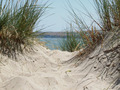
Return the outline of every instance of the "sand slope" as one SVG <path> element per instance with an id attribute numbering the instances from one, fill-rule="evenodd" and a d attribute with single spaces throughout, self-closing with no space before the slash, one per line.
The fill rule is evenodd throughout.
<path id="1" fill-rule="evenodd" d="M 105 81 L 98 78 L 98 74 L 95 73 L 95 71 L 91 72 L 87 75 L 87 74 L 91 68 L 90 66 L 85 68 L 84 70 L 85 65 L 88 65 L 92 63 L 94 61 L 90 61 L 84 60 L 81 65 L 75 66 L 75 64 L 76 62 L 67 63 L 68 59 L 69 60 L 77 54 L 79 52 L 72 52 L 74 53 L 60 51 L 58 50 L 54 50 L 52 51 L 43 47 L 39 45 L 36 45 L 35 48 L 35 52 L 33 52 L 23 55 L 18 56 L 18 60 L 17 61 L 6 58 L 8 57 L 2 56 L 1 55 L 0 72 L 0 90 L 106 90 L 109 86 L 110 84 Z"/>

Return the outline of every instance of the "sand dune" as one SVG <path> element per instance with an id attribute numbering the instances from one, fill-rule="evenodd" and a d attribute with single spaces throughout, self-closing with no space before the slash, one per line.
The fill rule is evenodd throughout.
<path id="1" fill-rule="evenodd" d="M 93 61 L 86 60 L 82 61 L 82 64 L 77 66 L 75 66 L 76 62 L 67 63 L 67 61 L 74 57 L 78 52 L 77 51 L 72 53 L 64 51 L 54 50 L 52 51 L 43 47 L 39 45 L 36 45 L 35 47 L 35 51 L 27 54 L 18 56 L 18 60 L 12 60 L 4 56 L 1 56 L 0 73 L 0 90 L 106 90 L 109 86 L 110 84 L 105 81 L 98 78 L 98 75 L 95 70 L 94 70 L 90 72 L 89 71 L 92 67 L 93 66 L 86 67 L 85 71 L 84 69 L 85 65 L 88 65 L 92 63 Z M 90 73 L 87 75 L 88 71 Z"/>

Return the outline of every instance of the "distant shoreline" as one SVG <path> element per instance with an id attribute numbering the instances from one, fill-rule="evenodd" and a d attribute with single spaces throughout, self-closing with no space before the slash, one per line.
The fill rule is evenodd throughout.
<path id="1" fill-rule="evenodd" d="M 51 38 L 66 38 L 67 37 L 67 33 L 65 32 L 38 32 L 38 33 L 43 35 L 39 35 L 38 37 Z M 101 30 L 98 30 L 98 32 L 102 33 Z M 78 34 L 77 32 L 76 35 Z M 86 31 L 85 30 L 85 32 L 86 32 Z M 43 33 L 44 34 L 42 34 L 42 33 Z M 78 36 L 78 38 L 79 38 L 79 37 Z"/>
<path id="2" fill-rule="evenodd" d="M 39 36 L 37 37 L 46 38 L 66 38 L 66 36 L 58 36 L 46 35 L 41 35 L 43 36 Z"/>
<path id="3" fill-rule="evenodd" d="M 64 32 L 41 32 L 44 34 L 37 37 L 50 38 L 66 38 L 66 33 Z"/>

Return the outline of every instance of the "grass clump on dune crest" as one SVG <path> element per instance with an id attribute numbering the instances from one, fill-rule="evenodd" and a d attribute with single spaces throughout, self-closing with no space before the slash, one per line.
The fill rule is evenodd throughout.
<path id="1" fill-rule="evenodd" d="M 93 0 L 95 4 L 94 10 L 95 9 L 97 12 L 98 17 L 99 15 L 99 21 L 96 20 L 90 13 L 84 5 L 80 0 L 78 0 L 81 7 L 83 7 L 83 9 L 87 12 L 85 13 L 77 13 L 72 7 L 71 3 L 69 1 L 68 4 L 70 8 L 70 12 L 69 10 L 71 16 L 72 16 L 75 27 L 76 26 L 75 28 L 77 32 L 77 34 L 78 32 L 82 40 L 82 42 L 85 44 L 81 44 L 87 48 L 83 49 L 87 52 L 89 51 L 93 51 L 94 48 L 99 44 L 103 42 L 105 34 L 108 34 L 106 33 L 110 31 L 117 30 L 114 28 L 119 27 L 120 27 L 120 0 Z M 92 20 L 92 24 L 90 25 L 85 24 L 88 23 L 81 17 L 82 15 L 81 14 L 83 14 L 87 17 Z M 94 22 L 96 26 L 97 25 L 101 30 L 97 30 L 93 24 Z M 79 11 L 78 9 L 77 11 Z"/>
<path id="2" fill-rule="evenodd" d="M 103 27 L 105 31 L 115 30 L 116 27 L 120 27 L 120 0 L 94 0 L 96 6 L 96 10 L 97 10 L 99 16 L 102 23 L 100 23 L 102 27 Z"/>
<path id="3" fill-rule="evenodd" d="M 36 32 L 33 32 L 34 29 L 36 24 L 38 21 L 43 15 L 48 6 L 47 7 L 47 3 L 40 3 L 42 4 L 38 5 L 37 0 L 25 0 L 24 2 L 21 0 L 0 0 L 0 49 L 1 53 L 9 56 L 10 57 L 15 57 L 17 53 L 22 53 L 24 48 L 25 48 L 30 45 L 31 45 L 32 41 L 31 39 L 32 39 L 37 36 Z"/>
<path id="4" fill-rule="evenodd" d="M 70 14 L 73 19 L 72 21 L 73 21 L 75 27 L 74 27 L 77 34 L 78 32 L 81 42 L 79 43 L 82 43 L 80 47 L 82 47 L 84 51 L 85 54 L 85 52 L 87 53 L 91 52 L 99 43 L 100 45 L 100 41 L 101 43 L 104 37 L 104 33 L 103 35 L 102 31 L 96 29 L 96 26 L 92 25 L 95 23 L 101 28 L 103 29 L 101 30 L 104 30 L 102 26 L 101 25 L 100 23 L 95 20 L 87 9 L 80 0 L 78 0 L 79 4 L 82 4 L 79 6 L 83 7 L 83 8 L 87 13 L 88 14 L 82 13 L 80 13 L 76 12 L 80 10 L 77 9 L 77 11 L 73 8 L 70 2 L 71 1 L 68 1 L 68 5 L 70 9 L 69 14 L 70 12 Z M 86 21 L 84 19 L 81 14 L 85 14 L 83 15 L 89 18 L 89 21 L 91 18 L 92 22 L 91 23 L 93 24 L 89 25 L 88 25 Z M 82 55 L 84 54 L 82 53 L 81 53 Z"/>

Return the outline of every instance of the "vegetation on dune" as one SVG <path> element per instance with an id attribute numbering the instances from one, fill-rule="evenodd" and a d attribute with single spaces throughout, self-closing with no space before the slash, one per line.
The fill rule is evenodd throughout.
<path id="1" fill-rule="evenodd" d="M 93 67 L 98 61 L 97 65 L 99 66 L 95 66 L 95 70 L 100 70 L 100 75 L 97 77 L 105 78 L 103 79 L 107 78 L 111 79 L 112 83 L 108 88 L 107 90 L 110 88 L 114 88 L 115 87 L 119 90 L 120 88 L 115 86 L 119 86 L 120 82 L 119 83 L 120 75 L 120 0 L 94 0 L 95 5 L 95 9 L 97 12 L 98 17 L 99 15 L 99 21 L 95 20 L 95 19 L 86 8 L 82 3 L 80 0 L 79 0 L 81 4 L 84 8 L 82 9 L 86 10 L 87 13 L 83 15 L 85 15 L 90 18 L 93 22 L 91 23 L 94 23 L 101 29 L 100 31 L 96 29 L 96 27 L 92 24 L 89 27 L 86 23 L 82 17 L 77 13 L 75 11 L 70 3 L 68 3 L 70 8 L 71 9 L 70 14 L 73 18 L 73 22 L 74 22 L 75 26 L 74 28 L 77 33 L 79 33 L 80 36 L 84 44 L 81 44 L 85 46 L 84 48 L 83 46 L 83 51 L 80 51 L 79 55 L 82 56 L 79 58 L 81 58 L 80 60 L 84 59 L 84 57 L 86 58 L 96 47 L 97 46 L 98 46 L 100 43 L 102 47 L 97 47 L 97 49 L 99 49 L 99 52 L 93 56 L 89 58 L 86 59 L 90 59 L 95 61 L 91 64 Z M 88 64 L 86 64 L 86 66 L 84 69 L 88 67 Z"/>
<path id="2" fill-rule="evenodd" d="M 42 4 L 38 5 L 37 0 L 24 0 L 24 2 L 21 0 L 0 0 L 0 51 L 1 53 L 9 56 L 10 57 L 15 57 L 17 53 L 22 53 L 23 51 L 26 47 L 31 45 L 32 41 L 31 39 L 32 39 L 37 36 L 36 32 L 33 32 L 34 29 L 36 24 L 43 15 L 48 6 L 47 3 L 40 3 Z"/>
<path id="3" fill-rule="evenodd" d="M 108 32 L 115 30 L 116 30 L 116 26 L 118 29 L 120 26 L 120 1 L 118 0 L 93 0 L 95 4 L 95 7 L 94 7 L 97 12 L 97 14 L 99 17 L 99 21 L 95 20 L 95 19 L 90 13 L 80 0 L 78 0 L 82 6 L 83 8 L 86 12 L 86 14 L 84 13 L 80 13 L 85 15 L 92 20 L 92 23 L 90 26 L 85 23 L 87 23 L 82 17 L 81 19 L 81 15 L 76 12 L 72 7 L 71 3 L 68 0 L 68 4 L 70 8 L 70 11 L 69 12 L 73 19 L 74 26 L 73 31 L 75 31 L 80 34 L 79 35 L 81 42 L 80 41 L 79 43 L 83 42 L 81 43 L 84 43 L 79 45 L 83 45 L 80 47 L 83 47 L 86 53 L 88 53 L 88 51 L 93 51 L 97 45 L 103 42 L 104 38 L 104 37 L 107 33 Z M 65 43 L 61 43 L 65 46 L 68 46 L 67 44 L 68 44 L 67 42 L 71 42 L 69 39 L 66 43 L 65 39 L 64 42 Z M 96 28 L 97 27 L 92 24 L 95 23 L 101 30 L 97 30 Z M 72 44 L 74 43 L 69 43 L 69 45 L 70 46 L 76 47 Z M 64 51 L 64 49 L 66 47 L 62 47 Z"/>
<path id="4" fill-rule="evenodd" d="M 77 14 L 77 11 L 76 13 L 74 9 L 73 9 L 71 4 L 69 3 L 68 2 L 70 9 L 71 9 L 70 14 L 73 18 L 73 21 L 76 27 L 75 32 L 76 30 L 77 34 L 78 32 L 81 38 L 83 43 L 84 43 L 82 47 L 84 48 L 85 51 L 86 49 L 86 53 L 87 53 L 92 50 L 93 52 L 93 50 L 97 45 L 101 43 L 104 37 L 104 33 L 101 31 L 103 30 L 104 31 L 103 28 L 100 23 L 95 20 L 90 13 L 89 11 L 88 13 L 88 11 L 81 1 L 79 0 L 83 8 L 87 13 L 86 14 L 82 13 L 80 13 L 85 15 L 92 20 L 91 25 L 87 25 L 87 22 L 80 16 L 82 15 Z M 92 24 L 95 23 L 101 28 L 102 28 L 102 30 L 98 30 L 97 31 L 96 27 Z"/>
<path id="5" fill-rule="evenodd" d="M 76 50 L 75 48 L 76 46 L 78 50 L 81 48 L 85 48 L 84 50 L 87 52 L 92 50 L 93 52 L 93 50 L 97 45 L 101 43 L 104 37 L 104 33 L 101 31 L 97 30 L 95 26 L 91 25 L 92 26 L 88 26 L 83 18 L 80 17 L 82 16 L 75 12 L 75 11 L 72 7 L 71 3 L 69 2 L 68 1 L 69 8 L 70 6 L 70 10 L 69 12 L 73 19 L 73 22 L 75 27 L 69 29 L 68 32 L 71 32 L 71 29 L 77 33 L 78 33 L 79 37 L 80 37 L 79 40 L 79 42 L 78 40 L 76 45 L 76 42 L 77 41 L 75 41 L 71 43 L 69 43 L 69 47 L 70 45 L 73 49 L 74 50 L 69 50 L 68 46 L 68 42 L 71 42 L 71 38 L 69 41 L 69 38 L 67 42 L 67 40 L 65 40 L 61 43 L 65 46 L 60 47 L 62 48 L 62 50 L 72 51 Z M 88 14 L 87 16 L 91 18 L 93 21 L 93 22 L 97 23 L 97 24 L 104 32 L 103 26 L 102 28 L 101 24 L 98 23 L 100 22 L 96 22 L 94 18 L 95 17 L 92 17 L 90 13 L 86 10 L 86 7 L 84 7 L 86 11 Z M 72 39 L 74 39 L 76 38 L 71 36 Z M 73 44 L 74 42 L 75 44 Z M 81 1 L 80 2 L 81 4 Z"/>
<path id="6" fill-rule="evenodd" d="M 66 38 L 63 38 L 63 40 L 59 42 L 60 46 L 60 49 L 64 51 L 67 51 L 72 52 L 76 50 L 80 50 L 80 45 L 81 47 L 80 43 L 80 39 L 79 35 L 75 32 L 73 31 L 73 27 L 70 23 L 70 27 L 66 32 Z M 69 30 L 70 28 L 70 32 Z"/>

